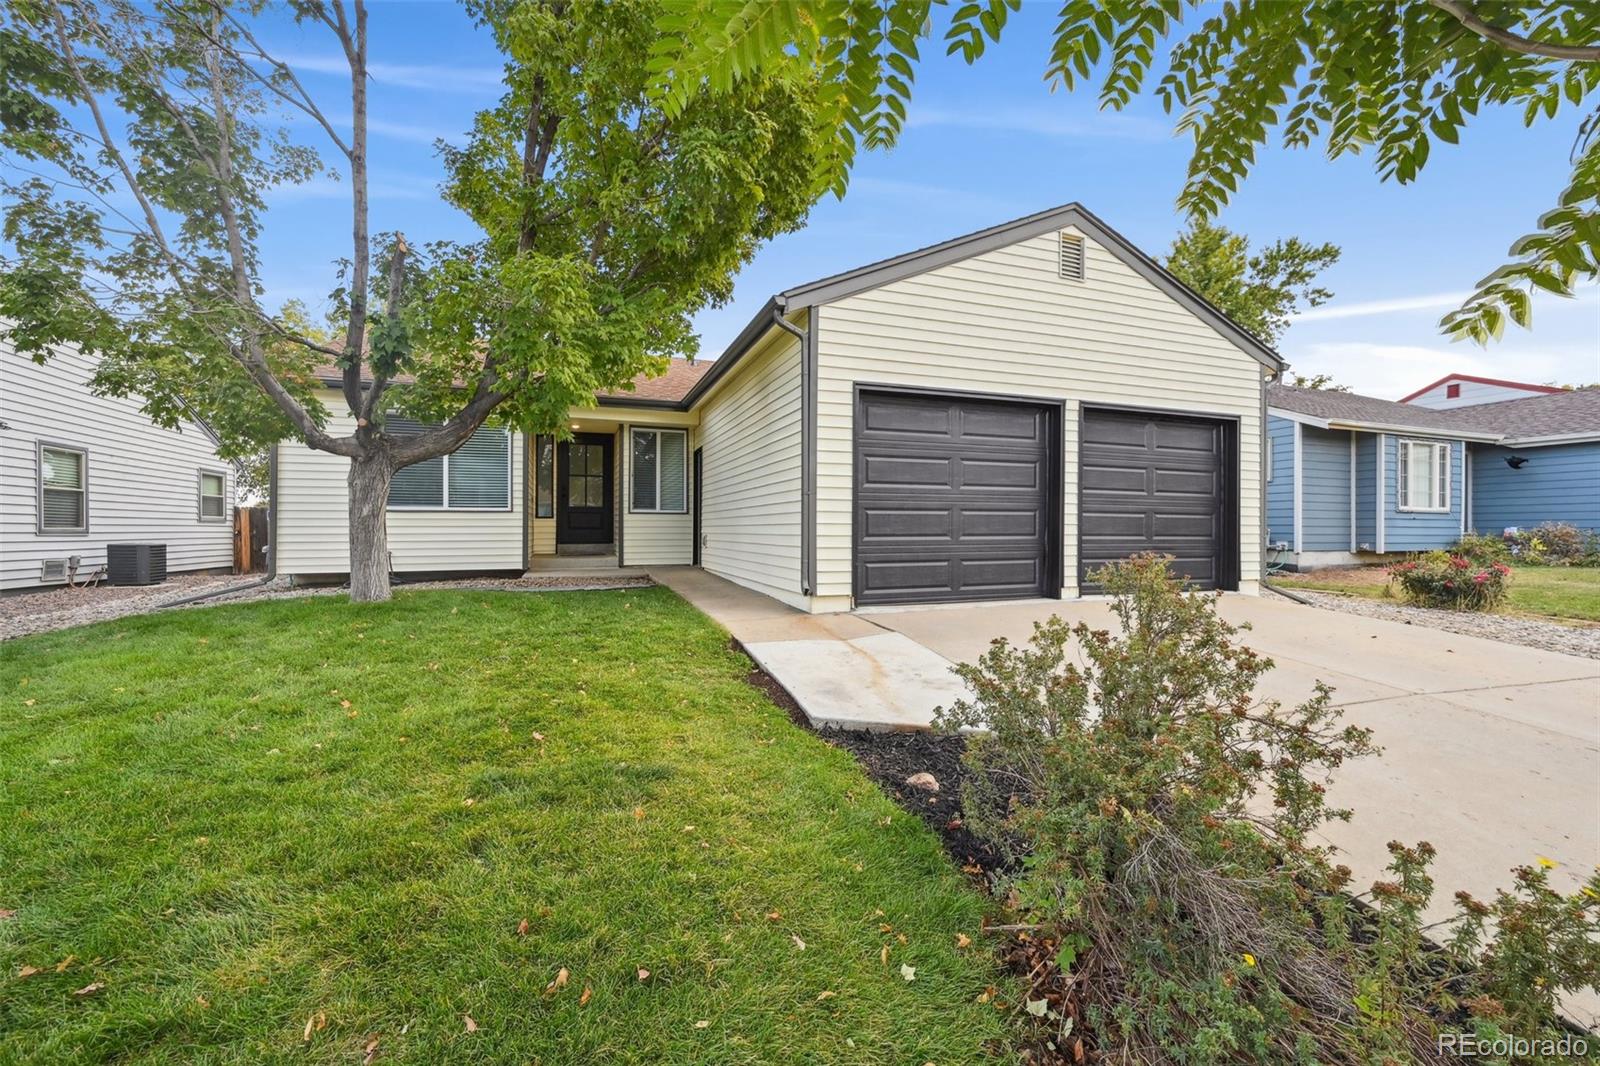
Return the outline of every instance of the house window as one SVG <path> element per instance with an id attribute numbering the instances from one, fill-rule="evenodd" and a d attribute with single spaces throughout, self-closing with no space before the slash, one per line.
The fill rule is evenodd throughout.
<path id="1" fill-rule="evenodd" d="M 511 503 L 510 470 L 510 431 L 503 427 L 481 426 L 461 447 L 449 455 L 432 458 L 400 469 L 392 478 L 389 502 L 389 510 L 434 510 L 509 511 Z M 438 426 L 392 415 L 386 419 L 385 428 L 393 437 L 414 436 Z"/>
<path id="2" fill-rule="evenodd" d="M 568 491 L 568 507 L 602 508 L 606 505 L 605 483 L 606 479 L 605 445 L 597 443 L 587 443 L 573 442 L 568 445 L 567 469 Z"/>
<path id="3" fill-rule="evenodd" d="M 682 513 L 687 512 L 686 430 L 636 429 L 632 431 L 632 483 L 631 510 L 638 512 Z"/>
<path id="4" fill-rule="evenodd" d="M 536 456 L 536 482 L 535 495 L 536 505 L 535 518 L 554 518 L 555 439 L 550 435 L 538 435 L 535 442 Z"/>
<path id="5" fill-rule="evenodd" d="M 1445 513 L 1450 510 L 1451 444 L 1444 442 L 1401 440 L 1398 445 L 1397 509 L 1403 512 L 1432 512 Z"/>
<path id="6" fill-rule="evenodd" d="M 1453 383 L 1446 386 L 1446 397 L 1452 399 L 1459 398 L 1461 394 L 1461 385 L 1457 383 Z"/>
<path id="7" fill-rule="evenodd" d="M 87 452 L 81 449 L 40 444 L 38 452 L 39 518 L 38 527 L 39 533 L 85 533 L 88 527 L 86 483 L 87 479 Z"/>
<path id="8" fill-rule="evenodd" d="M 216 471 L 201 470 L 198 474 L 198 519 L 203 522 L 222 522 L 226 520 L 226 475 Z"/>

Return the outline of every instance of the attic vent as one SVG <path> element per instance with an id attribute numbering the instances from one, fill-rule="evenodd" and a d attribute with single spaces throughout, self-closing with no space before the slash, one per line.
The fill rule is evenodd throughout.
<path id="1" fill-rule="evenodd" d="M 1083 281 L 1085 276 L 1084 247 L 1082 238 L 1062 231 L 1059 235 L 1059 273 L 1062 278 L 1074 281 Z"/>

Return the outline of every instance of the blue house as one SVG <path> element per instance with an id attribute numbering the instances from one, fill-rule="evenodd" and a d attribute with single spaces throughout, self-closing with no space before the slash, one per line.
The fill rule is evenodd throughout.
<path id="1" fill-rule="evenodd" d="M 1600 389 L 1573 390 L 1483 404 L 1437 409 L 1346 393 L 1273 385 L 1268 390 L 1266 533 L 1269 561 L 1293 569 L 1371 562 L 1398 553 L 1448 547 L 1467 531 L 1490 534 L 1557 521 L 1600 530 Z"/>

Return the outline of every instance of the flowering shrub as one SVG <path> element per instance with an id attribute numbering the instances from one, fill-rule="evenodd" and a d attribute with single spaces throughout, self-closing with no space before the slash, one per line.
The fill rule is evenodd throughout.
<path id="1" fill-rule="evenodd" d="M 1450 549 L 1452 553 L 1463 556 L 1479 566 L 1488 566 L 1495 563 L 1510 564 L 1514 558 L 1510 542 L 1504 537 L 1469 533 L 1462 536 L 1458 542 Z"/>
<path id="2" fill-rule="evenodd" d="M 1511 568 L 1502 562 L 1481 564 L 1464 555 L 1433 550 L 1388 567 L 1387 572 L 1393 584 L 1398 585 L 1405 599 L 1414 605 L 1455 610 L 1489 611 L 1503 602 L 1508 590 Z"/>
<path id="3" fill-rule="evenodd" d="M 1576 566 L 1600 566 L 1600 535 L 1592 530 L 1581 529 L 1568 523 L 1556 522 L 1521 530 L 1504 538 L 1510 553 L 1520 562 L 1553 565 Z"/>

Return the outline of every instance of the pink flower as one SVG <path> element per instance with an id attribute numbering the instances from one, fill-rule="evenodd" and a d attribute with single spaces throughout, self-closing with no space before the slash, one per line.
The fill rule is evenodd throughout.
<path id="1" fill-rule="evenodd" d="M 1459 556 L 1452 556 L 1450 560 L 1450 564 L 1454 569 L 1463 570 L 1469 569 L 1471 564 L 1466 558 Z"/>
<path id="2" fill-rule="evenodd" d="M 1493 569 L 1502 576 L 1504 576 L 1510 573 L 1510 568 L 1504 564 L 1495 563 Z"/>
<path id="3" fill-rule="evenodd" d="M 1486 572 L 1479 572 L 1474 578 L 1474 582 L 1481 585 L 1488 580 L 1489 576 Z"/>
<path id="4" fill-rule="evenodd" d="M 1447 580 L 1444 583 L 1444 587 L 1447 589 L 1454 589 L 1455 585 L 1453 581 Z"/>

